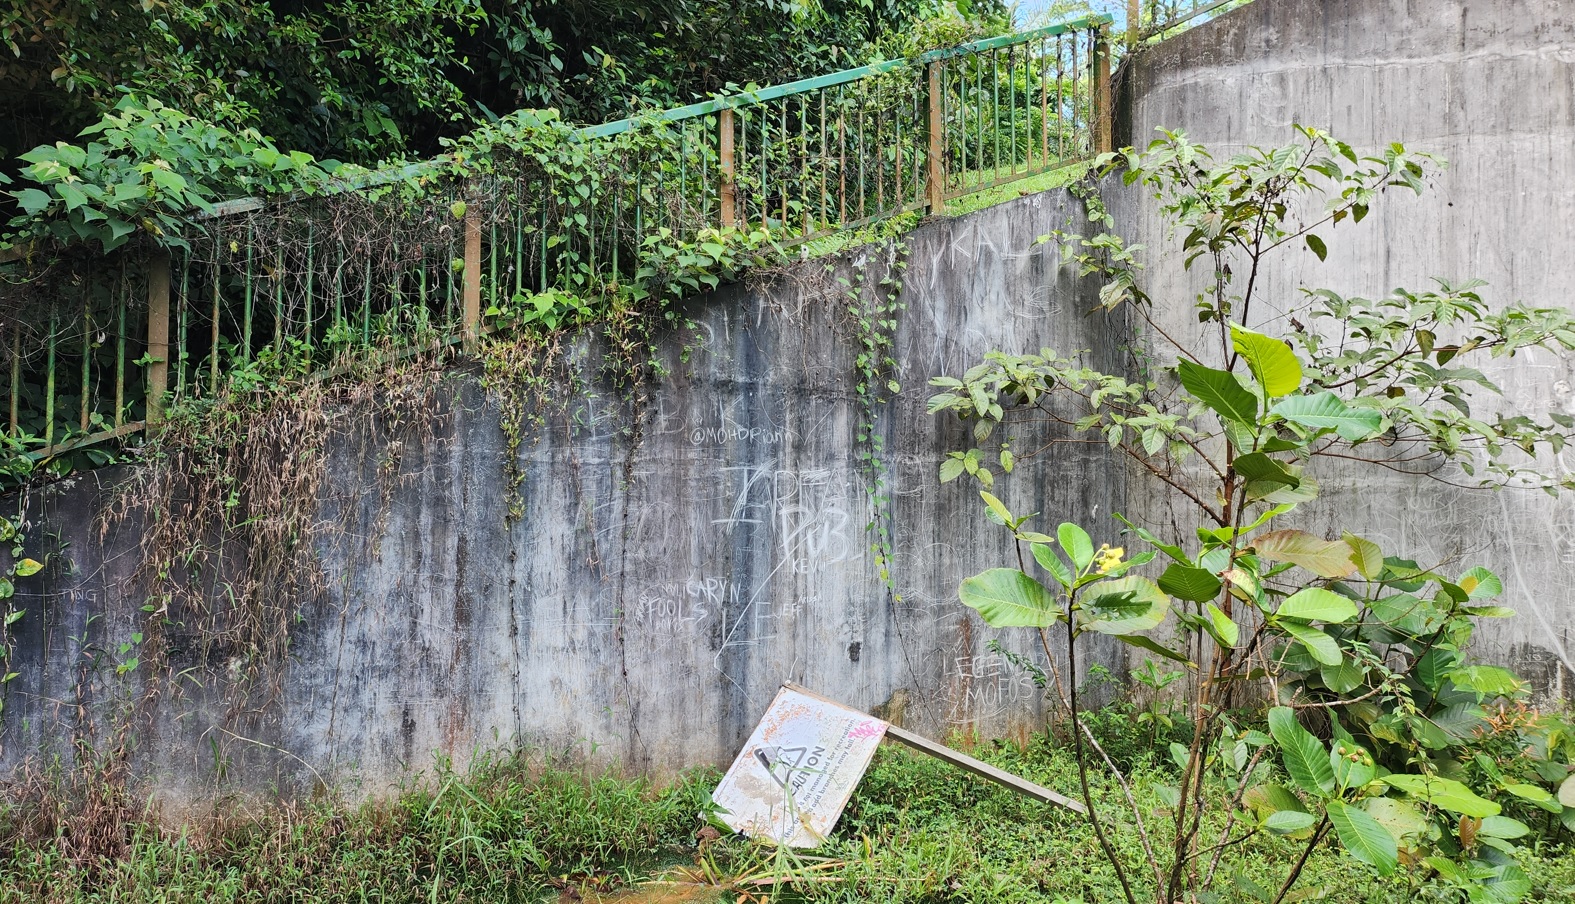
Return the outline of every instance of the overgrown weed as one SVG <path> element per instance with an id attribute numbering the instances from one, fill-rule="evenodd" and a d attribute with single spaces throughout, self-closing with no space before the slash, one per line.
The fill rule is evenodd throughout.
<path id="1" fill-rule="evenodd" d="M 57 816 L 65 800 L 16 800 L 0 813 L 0 903 L 144 902 L 519 901 L 595 900 L 597 894 L 656 876 L 658 886 L 711 886 L 728 900 L 840 904 L 877 901 L 922 904 L 1101 904 L 1120 895 L 1119 887 L 1084 819 L 889 745 L 880 750 L 827 846 L 813 852 L 793 852 L 739 838 L 720 838 L 699 819 L 719 775 L 711 768 L 688 772 L 666 787 L 525 752 L 485 754 L 461 774 L 440 760 L 430 774 L 388 802 L 349 806 L 329 801 L 275 805 L 242 816 L 217 812 L 182 829 L 163 828 L 145 812 L 121 822 L 123 845 L 84 862 Z M 1314 852 L 1305 875 L 1308 898 L 1340 904 L 1405 904 L 1432 898 L 1397 875 L 1383 878 L 1324 845 Z M 1073 757 L 1053 735 L 1039 734 L 1023 746 L 993 740 L 977 744 L 974 755 L 1049 787 L 1070 788 L 1077 782 Z M 1272 881 L 1299 852 L 1285 839 L 1259 835 L 1231 848 L 1220 868 L 1229 878 L 1217 904 L 1250 901 L 1247 888 Z M 1532 901 L 1575 900 L 1575 859 L 1568 850 L 1545 847 L 1523 852 L 1522 861 L 1536 884 Z M 1139 803 L 1163 817 L 1177 770 L 1161 756 L 1135 763 L 1130 775 Z M 1136 852 L 1136 825 L 1121 819 L 1111 826 L 1115 845 Z M 1103 777 L 1092 787 L 1096 797 L 1113 806 L 1123 792 Z"/>

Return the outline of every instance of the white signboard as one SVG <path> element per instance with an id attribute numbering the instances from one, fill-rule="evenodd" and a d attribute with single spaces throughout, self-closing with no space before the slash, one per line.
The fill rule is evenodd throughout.
<path id="1" fill-rule="evenodd" d="M 794 689 L 782 688 L 715 791 L 712 800 L 726 811 L 720 817 L 736 831 L 796 847 L 817 847 L 831 831 L 889 727 L 886 722 L 828 700 Z"/>

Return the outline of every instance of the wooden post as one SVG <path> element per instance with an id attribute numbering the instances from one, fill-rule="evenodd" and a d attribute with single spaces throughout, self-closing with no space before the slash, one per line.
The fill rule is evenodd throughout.
<path id="1" fill-rule="evenodd" d="M 462 343 L 465 353 L 475 353 L 480 337 L 481 225 L 479 214 L 478 199 L 472 198 L 464 220 L 464 259 L 462 293 Z"/>
<path id="2" fill-rule="evenodd" d="M 1135 49 L 1141 41 L 1142 33 L 1141 15 L 1142 11 L 1142 0 L 1128 0 L 1126 31 L 1127 46 L 1129 51 Z"/>
<path id="3" fill-rule="evenodd" d="M 941 71 L 941 63 L 937 61 L 928 64 L 928 117 L 927 202 L 931 214 L 936 215 L 944 212 L 946 179 L 945 166 L 945 131 Z"/>
<path id="4" fill-rule="evenodd" d="M 1110 64 L 1109 25 L 1103 25 L 1098 30 L 1094 38 L 1092 64 L 1094 116 L 1094 150 L 1095 154 L 1113 151 L 1113 125 Z"/>
<path id="5" fill-rule="evenodd" d="M 719 111 L 719 168 L 720 224 L 724 229 L 737 225 L 735 169 L 735 116 L 732 108 L 725 108 Z"/>
<path id="6" fill-rule="evenodd" d="M 163 420 L 165 395 L 168 383 L 170 309 L 171 255 L 167 248 L 158 248 L 149 255 L 147 278 L 148 319 L 147 324 L 147 354 L 149 361 L 147 370 L 146 423 L 150 428 Z"/>

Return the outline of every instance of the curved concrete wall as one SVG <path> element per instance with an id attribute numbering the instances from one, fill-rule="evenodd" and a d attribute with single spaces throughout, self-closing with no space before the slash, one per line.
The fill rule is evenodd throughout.
<path id="1" fill-rule="evenodd" d="M 1432 288 L 1431 277 L 1484 279 L 1484 300 L 1567 306 L 1575 276 L 1575 8 L 1560 0 L 1259 0 L 1140 54 L 1120 76 L 1117 134 L 1122 143 L 1147 144 L 1157 127 L 1177 129 L 1221 152 L 1290 143 L 1293 122 L 1326 128 L 1360 150 L 1379 150 L 1394 140 L 1445 157 L 1450 165 L 1420 199 L 1403 190 L 1385 195 L 1362 225 L 1323 231 L 1330 252 L 1326 265 L 1304 250 L 1281 256 L 1266 275 L 1262 298 L 1283 306 L 1303 287 L 1327 287 L 1343 294 L 1376 297 L 1397 287 Z M 1353 529 L 1420 561 L 1486 565 L 1501 574 L 1519 618 L 1495 624 L 1480 636 L 1480 653 L 1515 666 L 1554 693 L 1570 695 L 1575 642 L 1575 496 L 1552 500 L 1539 492 L 1462 490 L 1432 480 L 1369 469 L 1379 491 L 1355 491 L 1349 474 L 1326 482 L 1326 501 L 1308 516 L 1320 530 Z M 1146 198 L 1124 192 L 1115 206 L 1122 226 L 1155 251 L 1148 277 L 1168 325 L 1190 329 L 1190 302 L 1207 274 L 1184 272 Z M 1503 408 L 1528 413 L 1575 412 L 1575 358 L 1535 354 L 1495 363 L 1491 373 L 1505 388 Z M 1575 468 L 1575 452 L 1549 465 L 1564 474 Z"/>

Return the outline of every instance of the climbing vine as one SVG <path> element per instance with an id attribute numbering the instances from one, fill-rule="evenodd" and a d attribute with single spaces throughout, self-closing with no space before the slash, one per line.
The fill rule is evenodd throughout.
<path id="1" fill-rule="evenodd" d="M 866 528 L 879 577 L 894 593 L 894 579 L 890 571 L 893 554 L 890 509 L 890 475 L 884 436 L 878 420 L 886 404 L 901 391 L 895 354 L 895 341 L 899 314 L 907 306 L 901 299 L 904 273 L 908 264 L 908 245 L 896 234 L 879 244 L 886 259 L 884 271 L 873 287 L 868 285 L 865 267 L 854 266 L 850 277 L 837 278 L 846 292 L 856 344 L 855 365 L 856 372 L 855 393 L 859 408 L 855 439 L 859 445 L 855 454 L 867 480 L 871 501 L 871 513 Z"/>

